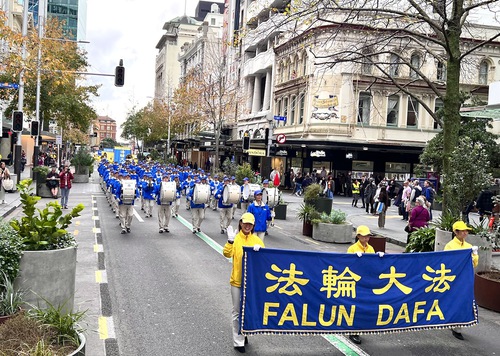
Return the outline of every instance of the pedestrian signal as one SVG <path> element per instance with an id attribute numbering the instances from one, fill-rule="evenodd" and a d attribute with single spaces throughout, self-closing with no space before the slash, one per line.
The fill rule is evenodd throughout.
<path id="1" fill-rule="evenodd" d="M 13 112 L 12 123 L 12 127 L 13 131 L 15 131 L 19 132 L 23 130 L 23 112 L 21 111 L 15 111 Z"/>

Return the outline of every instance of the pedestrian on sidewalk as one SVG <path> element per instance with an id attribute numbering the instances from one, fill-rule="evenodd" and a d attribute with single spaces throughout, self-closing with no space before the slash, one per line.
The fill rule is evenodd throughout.
<path id="1" fill-rule="evenodd" d="M 356 231 L 357 242 L 352 245 L 348 248 L 347 253 L 356 253 L 360 258 L 363 253 L 375 253 L 374 248 L 368 243 L 370 238 L 371 233 L 369 228 L 364 225 L 359 225 Z M 359 335 L 354 334 L 349 335 L 349 339 L 356 344 L 361 344 L 361 340 Z"/>
<path id="2" fill-rule="evenodd" d="M 464 249 L 472 249 L 472 259 L 473 267 L 477 266 L 479 261 L 478 250 L 478 246 L 473 246 L 469 243 L 465 241 L 468 235 L 469 230 L 473 230 L 462 221 L 458 221 L 453 224 L 452 228 L 454 237 L 451 241 L 446 244 L 444 248 L 444 251 Z M 454 337 L 460 340 L 464 340 L 460 327 L 456 327 L 451 329 Z"/>
<path id="3" fill-rule="evenodd" d="M 248 343 L 247 338 L 240 333 L 240 304 L 241 294 L 242 272 L 243 246 L 252 247 L 256 251 L 265 246 L 260 238 L 254 234 L 255 218 L 251 213 L 244 213 L 238 223 L 238 231 L 233 230 L 232 226 L 227 227 L 227 233 L 228 239 L 223 250 L 223 255 L 227 258 L 233 258 L 231 277 L 230 279 L 232 302 L 232 319 L 233 345 L 236 350 L 241 353 L 245 353 L 245 344 Z"/>
<path id="4" fill-rule="evenodd" d="M 68 209 L 68 203 L 69 193 L 72 186 L 72 181 L 74 178 L 73 174 L 71 173 L 69 165 L 65 165 L 63 170 L 60 174 L 59 177 L 60 181 L 61 201 L 61 205 L 63 209 Z"/>
<path id="5" fill-rule="evenodd" d="M 0 165 L 0 198 L 1 204 L 5 204 L 5 190 L 2 183 L 4 179 L 9 179 L 10 177 L 10 173 L 8 169 L 5 164 L 5 162 L 1 162 Z"/>
<path id="6" fill-rule="evenodd" d="M 419 195 L 415 202 L 415 206 L 412 210 L 408 222 L 409 230 L 407 238 L 407 243 L 412 232 L 418 229 L 423 227 L 427 227 L 430 220 L 430 215 L 425 203 L 425 197 Z"/>
<path id="7" fill-rule="evenodd" d="M 47 187 L 50 189 L 53 199 L 57 199 L 58 195 L 59 181 L 59 175 L 56 171 L 57 166 L 52 166 L 51 170 L 47 175 L 46 179 L 46 183 Z"/>
<path id="8" fill-rule="evenodd" d="M 352 184 L 352 189 L 351 189 L 353 197 L 352 204 L 353 207 L 357 207 L 358 202 L 360 193 L 360 184 L 358 180 L 356 179 L 355 179 Z"/>
<path id="9" fill-rule="evenodd" d="M 387 191 L 385 186 L 382 186 L 382 188 L 378 196 L 378 205 L 383 204 L 383 205 L 379 210 L 379 206 L 377 206 L 378 220 L 378 226 L 381 230 L 385 228 L 385 224 L 386 212 L 388 208 L 389 204 L 389 199 Z"/>

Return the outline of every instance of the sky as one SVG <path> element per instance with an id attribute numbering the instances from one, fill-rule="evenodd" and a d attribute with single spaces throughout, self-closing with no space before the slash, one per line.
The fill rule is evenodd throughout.
<path id="1" fill-rule="evenodd" d="M 176 17 L 184 14 L 186 1 L 186 14 L 193 17 L 198 0 L 87 0 L 87 35 L 85 40 L 91 43 L 81 45 L 88 53 L 88 61 L 90 65 L 87 72 L 103 74 L 114 74 L 115 67 L 121 58 L 125 67 L 125 85 L 120 88 L 114 86 L 114 78 L 103 76 L 87 76 L 86 85 L 92 85 L 101 84 L 99 91 L 100 96 L 93 100 L 93 106 L 99 116 L 109 116 L 117 121 L 118 126 L 124 122 L 128 112 L 135 108 L 143 108 L 154 95 L 155 59 L 158 52 L 156 45 L 165 31 L 162 30 L 164 23 Z M 119 129 L 118 136 L 122 131 Z"/>

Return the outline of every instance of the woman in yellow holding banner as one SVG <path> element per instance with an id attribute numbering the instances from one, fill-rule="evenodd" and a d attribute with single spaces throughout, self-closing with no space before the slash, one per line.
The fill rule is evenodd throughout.
<path id="1" fill-rule="evenodd" d="M 254 251 L 259 251 L 260 247 L 265 247 L 262 241 L 254 232 L 255 218 L 253 214 L 249 213 L 244 213 L 239 221 L 238 231 L 233 230 L 232 226 L 227 227 L 227 232 L 228 240 L 224 247 L 223 254 L 226 258 L 232 258 L 233 260 L 230 280 L 232 301 L 232 313 L 233 345 L 236 350 L 241 353 L 245 353 L 245 344 L 248 343 L 246 337 L 239 333 L 239 326 L 240 304 L 242 276 L 243 246 L 253 247 Z"/>

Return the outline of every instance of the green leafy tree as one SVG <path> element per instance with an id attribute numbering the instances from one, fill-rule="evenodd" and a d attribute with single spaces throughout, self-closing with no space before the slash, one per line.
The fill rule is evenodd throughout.
<path id="1" fill-rule="evenodd" d="M 116 141 L 112 138 L 104 138 L 104 139 L 100 141 L 100 145 L 104 148 L 113 148 L 117 146 L 118 146 L 118 142 Z"/>

